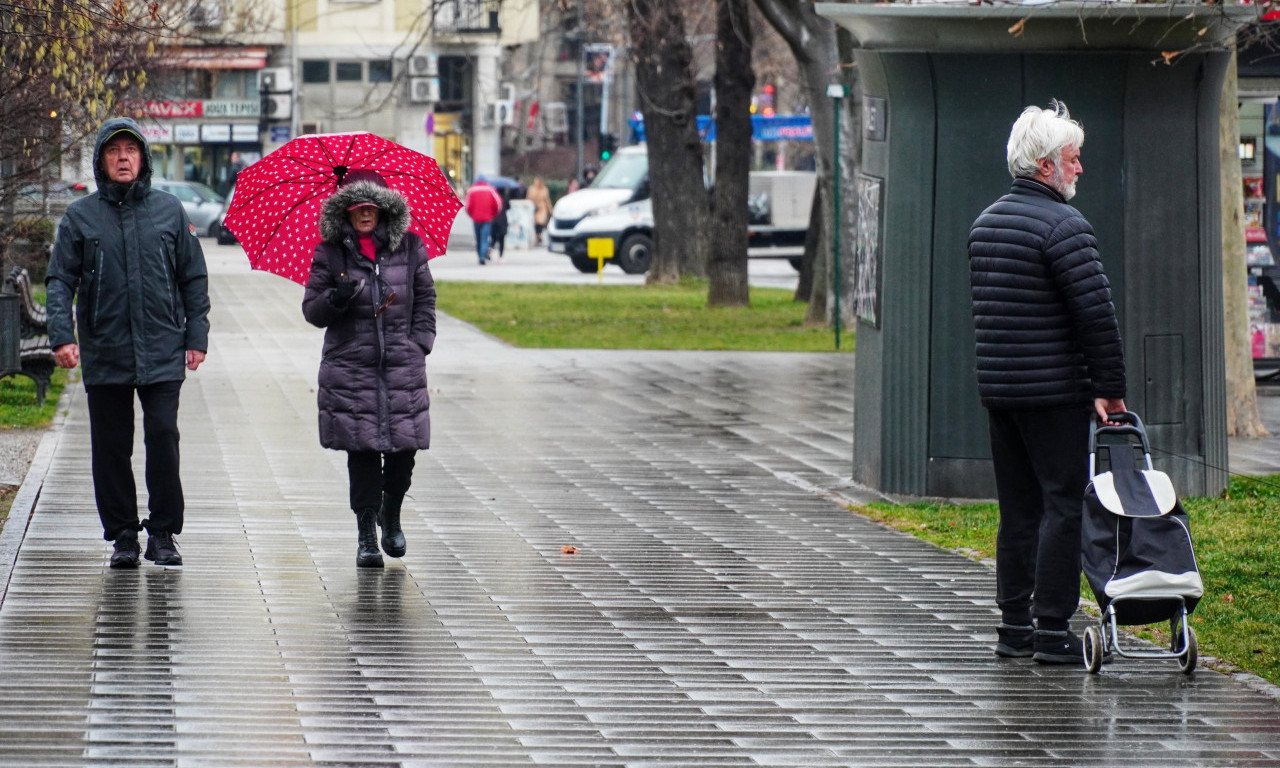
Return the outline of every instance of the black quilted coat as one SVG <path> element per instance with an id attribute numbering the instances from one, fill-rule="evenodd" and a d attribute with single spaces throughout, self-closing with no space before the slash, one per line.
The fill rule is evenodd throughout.
<path id="1" fill-rule="evenodd" d="M 322 447 L 350 451 L 397 451 L 427 449 L 431 438 L 425 356 L 431 352 L 436 332 L 436 293 L 425 246 L 419 236 L 407 231 L 410 211 L 400 193 L 363 181 L 340 188 L 323 206 L 320 224 L 322 242 L 317 246 L 303 302 L 303 313 L 309 323 L 326 329 L 318 384 L 319 430 Z M 375 202 L 381 210 L 375 236 L 377 260 L 373 262 L 360 252 L 356 234 L 347 219 L 347 207 L 363 200 Z M 329 300 L 338 281 L 364 280 L 363 286 L 344 309 L 335 308 Z M 380 313 L 376 312 L 393 290 L 395 295 Z"/>
<path id="2" fill-rule="evenodd" d="M 981 403 L 989 409 L 1053 408 L 1087 404 L 1094 398 L 1122 398 L 1125 394 L 1125 371 L 1122 344 L 1108 280 L 1099 259 L 1096 238 L 1086 219 L 1054 190 L 1032 179 L 1015 179 L 1011 191 L 986 209 L 973 224 L 968 243 L 972 305 L 976 332 L 977 374 Z"/>

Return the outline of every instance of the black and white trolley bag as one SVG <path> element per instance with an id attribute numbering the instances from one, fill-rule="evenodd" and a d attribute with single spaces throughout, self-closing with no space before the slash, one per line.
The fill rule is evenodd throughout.
<path id="1" fill-rule="evenodd" d="M 1139 417 L 1134 413 L 1113 414 L 1111 418 L 1125 423 L 1118 426 L 1096 426 L 1090 437 L 1090 482 L 1085 491 L 1082 526 L 1082 566 L 1100 608 L 1106 613 L 1111 603 L 1117 625 L 1143 625 L 1172 619 L 1184 606 L 1188 615 L 1203 594 L 1203 584 L 1196 564 L 1187 518 L 1168 475 L 1152 469 L 1148 439 Z M 1097 473 L 1099 453 L 1107 452 L 1108 471 Z M 1147 468 L 1136 467 L 1134 450 L 1140 446 Z"/>

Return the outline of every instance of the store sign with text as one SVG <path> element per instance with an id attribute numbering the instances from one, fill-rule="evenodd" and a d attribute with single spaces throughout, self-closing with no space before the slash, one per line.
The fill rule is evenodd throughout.
<path id="1" fill-rule="evenodd" d="M 203 116 L 203 101 L 129 101 L 124 104 L 124 108 L 140 116 L 163 118 L 190 118 Z"/>
<path id="2" fill-rule="evenodd" d="M 241 117 L 258 118 L 261 112 L 260 99 L 242 100 L 130 101 L 124 104 L 125 109 L 138 116 L 158 118 L 230 118 Z"/>
<path id="3" fill-rule="evenodd" d="M 256 99 L 252 100 L 212 100 L 203 102 L 203 117 L 231 118 L 238 117 L 250 117 L 255 118 L 260 115 L 261 107 L 261 100 Z"/>

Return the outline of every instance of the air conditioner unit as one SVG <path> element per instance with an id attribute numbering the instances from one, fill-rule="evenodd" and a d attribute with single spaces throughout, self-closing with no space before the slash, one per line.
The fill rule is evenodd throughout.
<path id="1" fill-rule="evenodd" d="M 411 103 L 434 103 L 440 100 L 439 78 L 433 77 L 417 77 L 409 79 L 409 99 Z"/>
<path id="2" fill-rule="evenodd" d="M 489 127 L 502 126 L 513 126 L 515 121 L 514 106 L 513 101 L 505 100 L 498 100 L 486 104 L 485 109 L 484 124 Z"/>
<path id="3" fill-rule="evenodd" d="M 223 21 L 223 0 L 195 0 L 186 17 L 192 28 L 200 30 L 215 30 L 221 28 Z"/>
<path id="4" fill-rule="evenodd" d="M 269 94 L 263 98 L 262 105 L 264 112 L 264 117 L 273 120 L 282 120 L 291 118 L 292 114 L 292 100 L 293 98 L 291 94 Z"/>
<path id="5" fill-rule="evenodd" d="M 438 56 L 434 53 L 421 53 L 410 56 L 407 60 L 406 64 L 409 76 L 414 77 L 436 77 L 438 73 Z"/>
<path id="6" fill-rule="evenodd" d="M 290 68 L 267 68 L 259 71 L 258 78 L 258 84 L 259 92 L 280 93 L 288 93 L 293 91 L 292 72 Z"/>

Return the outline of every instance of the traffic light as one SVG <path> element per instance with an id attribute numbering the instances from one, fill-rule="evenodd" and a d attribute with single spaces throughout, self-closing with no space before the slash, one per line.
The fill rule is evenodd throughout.
<path id="1" fill-rule="evenodd" d="M 605 133 L 599 135 L 599 157 L 602 162 L 609 160 L 617 149 L 618 141 L 617 135 L 609 133 Z"/>

